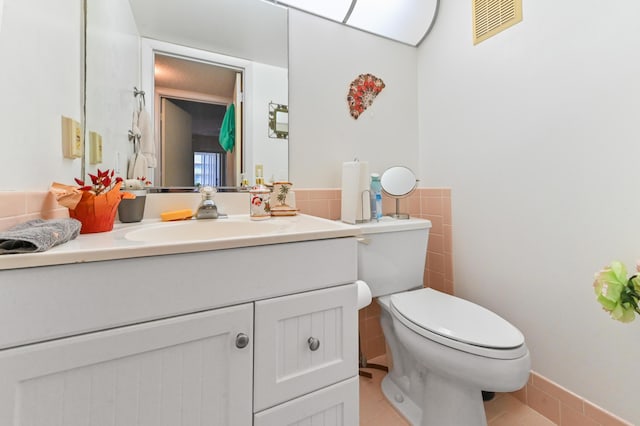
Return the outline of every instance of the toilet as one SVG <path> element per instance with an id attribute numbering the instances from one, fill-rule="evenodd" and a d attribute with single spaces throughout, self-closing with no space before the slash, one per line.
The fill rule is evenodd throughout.
<path id="1" fill-rule="evenodd" d="M 481 391 L 508 392 L 517 390 L 525 386 L 531 366 L 529 353 L 522 334 L 518 329 L 493 312 L 471 302 L 422 286 L 430 221 L 413 218 L 404 221 L 384 216 L 380 221 L 358 225 L 362 232 L 358 249 L 358 278 L 366 282 L 381 307 L 381 324 L 388 348 L 389 372 L 382 381 L 382 391 L 391 404 L 414 426 L 466 426 L 487 425 Z"/>

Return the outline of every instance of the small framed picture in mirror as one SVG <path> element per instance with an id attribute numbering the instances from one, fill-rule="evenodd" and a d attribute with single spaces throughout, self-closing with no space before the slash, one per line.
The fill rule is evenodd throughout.
<path id="1" fill-rule="evenodd" d="M 269 138 L 288 139 L 288 106 L 274 103 L 269 103 Z"/>

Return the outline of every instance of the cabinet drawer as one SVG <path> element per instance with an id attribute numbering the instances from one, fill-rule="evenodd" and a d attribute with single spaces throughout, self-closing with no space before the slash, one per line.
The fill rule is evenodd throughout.
<path id="1" fill-rule="evenodd" d="M 356 284 L 337 287 L 260 301 L 255 303 L 255 340 L 254 411 L 259 411 L 348 378 L 357 374 L 357 331 Z"/>
<path id="2" fill-rule="evenodd" d="M 304 425 L 333 426 L 351 426 L 359 424 L 359 386 L 358 377 L 353 377 L 347 380 L 320 390 L 258 413 L 254 417 L 254 426 L 295 426 Z"/>

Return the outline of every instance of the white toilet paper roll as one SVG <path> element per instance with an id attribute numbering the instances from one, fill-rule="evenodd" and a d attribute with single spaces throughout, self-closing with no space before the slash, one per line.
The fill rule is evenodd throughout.
<path id="1" fill-rule="evenodd" d="M 343 162 L 342 179 L 341 202 L 341 220 L 346 223 L 355 224 L 359 197 L 360 166 L 359 162 Z"/>
<path id="2" fill-rule="evenodd" d="M 358 222 L 367 222 L 371 219 L 370 200 L 370 194 L 369 190 L 370 186 L 370 179 L 369 166 L 368 162 L 364 161 L 361 164 L 360 169 L 358 205 L 357 213 L 356 215 Z"/>
<path id="3" fill-rule="evenodd" d="M 343 162 L 342 179 L 341 202 L 341 220 L 346 223 L 353 224 L 370 220 L 369 183 L 370 178 L 368 162 L 364 161 Z"/>
<path id="4" fill-rule="evenodd" d="M 356 280 L 357 288 L 357 306 L 358 310 L 362 309 L 370 304 L 372 300 L 372 295 L 370 289 L 366 283 L 361 280 Z"/>

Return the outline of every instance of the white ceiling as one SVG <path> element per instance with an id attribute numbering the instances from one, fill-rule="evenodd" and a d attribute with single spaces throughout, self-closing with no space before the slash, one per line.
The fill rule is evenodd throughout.
<path id="1" fill-rule="evenodd" d="M 287 8 L 260 0 L 129 0 L 140 36 L 217 53 L 284 68 L 288 68 Z"/>
<path id="2" fill-rule="evenodd" d="M 271 65 L 287 68 L 288 62 L 287 7 L 291 7 L 374 34 L 414 46 L 419 45 L 429 32 L 437 16 L 439 0 L 129 0 L 140 36 L 219 53 Z"/>

